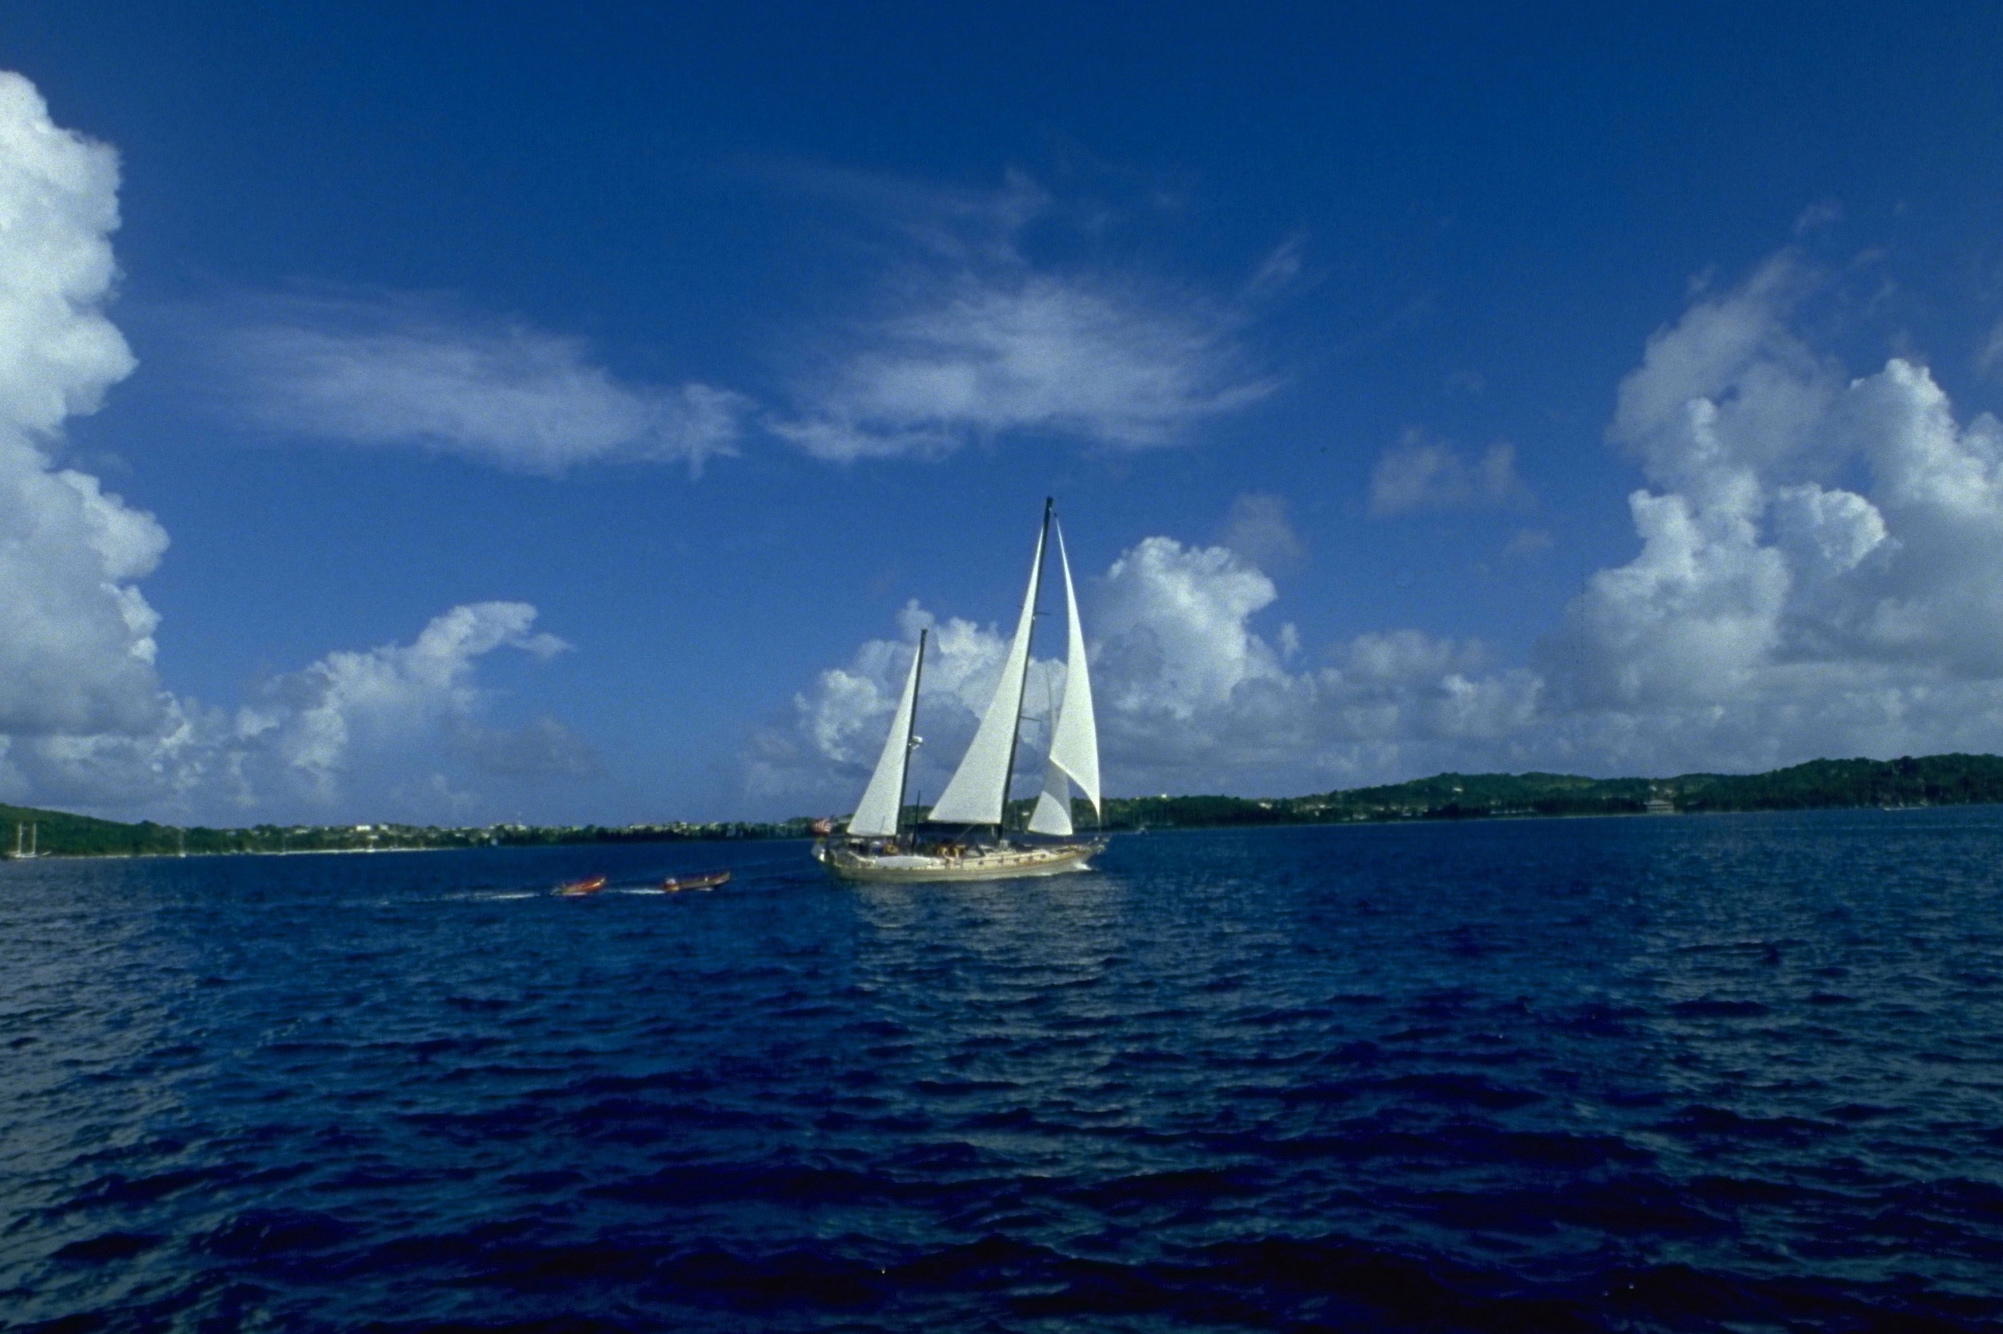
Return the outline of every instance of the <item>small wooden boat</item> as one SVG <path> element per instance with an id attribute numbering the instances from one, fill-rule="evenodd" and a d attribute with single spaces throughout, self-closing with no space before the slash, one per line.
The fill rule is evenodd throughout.
<path id="1" fill-rule="evenodd" d="M 603 889 L 607 883 L 607 875 L 600 874 L 589 877 L 560 884 L 553 892 L 559 896 L 581 896 L 593 894 Z"/>
<path id="2" fill-rule="evenodd" d="M 661 885 L 662 891 L 671 893 L 686 890 L 706 890 L 715 888 L 731 880 L 732 872 L 728 870 L 720 870 L 706 873 L 666 878 Z"/>

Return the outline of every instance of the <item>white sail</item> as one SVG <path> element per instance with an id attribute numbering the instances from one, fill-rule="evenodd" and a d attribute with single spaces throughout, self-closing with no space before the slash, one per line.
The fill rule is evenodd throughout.
<path id="1" fill-rule="evenodd" d="M 906 768 L 909 762 L 911 729 L 923 652 L 922 635 L 886 739 L 872 777 L 846 830 L 852 835 L 870 837 L 888 837 L 897 833 Z"/>
<path id="2" fill-rule="evenodd" d="M 1062 533 L 1060 525 L 1057 534 L 1068 616 L 1068 647 L 1064 692 L 1049 748 L 1050 765 L 1061 770 L 1091 803 L 1096 816 L 1103 821 L 1095 715 L 1088 671 L 1085 643 Z M 1070 832 L 1068 790 L 1065 794 L 1066 833 Z"/>
<path id="3" fill-rule="evenodd" d="M 1043 561 L 1045 530 L 1040 528 L 1027 590 L 1015 634 L 994 692 L 968 751 L 928 816 L 934 823 L 1001 824 L 1024 684 L 1029 661 L 1029 644 Z"/>
<path id="4" fill-rule="evenodd" d="M 1058 765 L 1052 761 L 1046 768 L 1044 784 L 1028 824 L 1030 831 L 1055 836 L 1069 836 L 1075 833 L 1071 817 L 1071 785 Z"/>

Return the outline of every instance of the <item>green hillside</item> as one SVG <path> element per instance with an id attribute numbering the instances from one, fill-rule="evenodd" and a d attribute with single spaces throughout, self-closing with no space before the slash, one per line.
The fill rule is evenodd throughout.
<path id="1" fill-rule="evenodd" d="M 1626 778 L 1604 779 L 1536 772 L 1512 775 L 1445 773 L 1404 783 L 1264 800 L 1219 796 L 1120 798 L 1107 802 L 1107 824 L 1114 828 L 1275 824 L 1570 815 L 1641 814 L 1651 809 L 1686 812 L 2003 803 L 2003 756 L 1951 754 L 1924 758 L 1819 760 L 1757 775 L 1687 774 L 1665 779 Z"/>

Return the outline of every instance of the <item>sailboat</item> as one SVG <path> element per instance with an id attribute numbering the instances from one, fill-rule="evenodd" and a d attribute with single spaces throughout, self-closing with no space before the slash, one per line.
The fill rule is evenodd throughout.
<path id="1" fill-rule="evenodd" d="M 1047 499 L 1025 598 L 1000 678 L 967 752 L 922 825 L 905 828 L 905 796 L 911 756 L 920 742 L 914 729 L 926 638 L 922 632 L 878 762 L 854 814 L 841 834 L 831 833 L 816 843 L 813 855 L 836 875 L 850 880 L 911 882 L 977 880 L 1047 875 L 1087 869 L 1088 858 L 1105 848 L 1103 837 L 1078 837 L 1071 818 L 1074 786 L 1101 818 L 1098 746 L 1084 642 L 1068 560 L 1052 502 Z M 1064 688 L 1055 719 L 1049 726 L 1044 782 L 1024 831 L 1011 834 L 1004 826 L 1026 692 L 1031 635 L 1045 562 L 1053 532 L 1065 592 L 1069 638 Z"/>
<path id="2" fill-rule="evenodd" d="M 17 821 L 16 836 L 16 847 L 11 854 L 6 854 L 12 859 L 23 860 L 40 858 L 36 836 L 38 825 L 33 823 L 24 824 Z M 25 827 L 27 840 L 23 844 L 23 831 Z"/>

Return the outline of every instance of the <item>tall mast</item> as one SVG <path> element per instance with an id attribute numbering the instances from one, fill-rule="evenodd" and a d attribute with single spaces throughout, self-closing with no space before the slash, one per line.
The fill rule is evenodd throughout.
<path id="1" fill-rule="evenodd" d="M 1015 708 L 1014 723 L 1010 736 L 1010 747 L 1007 767 L 1004 771 L 1000 831 L 1006 831 L 1009 792 L 1019 744 L 1022 707 L 1025 695 L 1028 674 L 1026 669 L 1018 688 L 1018 697 Z M 1032 576 L 1032 587 L 1040 590 L 1042 565 L 1047 556 L 1049 527 L 1054 506 L 1054 497 L 1047 497 L 1038 548 L 1038 560 Z"/>
<path id="2" fill-rule="evenodd" d="M 907 733 L 904 743 L 903 764 L 900 773 L 898 797 L 895 821 L 895 835 L 901 840 L 905 824 L 904 817 L 906 789 L 908 782 L 910 762 L 916 739 L 915 728 L 916 704 L 922 685 L 922 663 L 929 628 L 922 628 L 914 670 L 912 695 L 913 707 L 907 722 Z"/>

